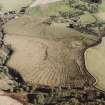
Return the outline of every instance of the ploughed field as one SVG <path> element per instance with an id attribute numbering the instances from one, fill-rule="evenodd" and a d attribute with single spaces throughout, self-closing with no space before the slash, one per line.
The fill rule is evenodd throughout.
<path id="1" fill-rule="evenodd" d="M 54 87 L 57 86 L 66 86 L 71 85 L 80 87 L 84 85 L 87 81 L 85 80 L 89 80 L 89 84 L 91 84 L 92 85 L 95 81 L 93 77 L 89 74 L 85 67 L 84 63 L 83 54 L 83 50 L 89 45 L 90 45 L 97 42 L 97 37 L 92 35 L 84 34 L 81 33 L 71 29 L 67 27 L 66 28 L 67 24 L 61 23 L 54 23 L 50 24 L 50 25 L 46 23 L 46 18 L 39 18 L 28 16 L 24 16 L 17 19 L 9 21 L 5 26 L 5 30 L 6 34 L 4 38 L 6 44 L 10 44 L 13 51 L 13 55 L 12 53 L 11 57 L 7 63 L 8 66 L 18 71 L 25 81 L 30 83 L 34 85 L 35 86 L 39 84 L 40 85 L 46 85 Z"/>

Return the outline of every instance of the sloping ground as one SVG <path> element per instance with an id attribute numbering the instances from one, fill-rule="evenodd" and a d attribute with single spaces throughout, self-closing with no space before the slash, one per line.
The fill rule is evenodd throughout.
<path id="1" fill-rule="evenodd" d="M 14 52 L 7 64 L 9 66 L 17 70 L 22 76 L 25 81 L 33 84 L 34 86 L 40 84 L 40 85 L 59 86 L 73 85 L 74 86 L 83 86 L 86 82 L 86 80 L 90 80 L 89 82 L 91 85 L 94 81 L 94 78 L 87 72 L 84 64 L 83 55 L 83 51 L 86 46 L 97 42 L 97 37 L 90 35 L 82 34 L 78 32 L 71 29 L 67 28 L 65 24 L 60 24 L 54 23 L 50 25 L 43 23 L 43 19 L 33 17 L 25 16 L 14 20 L 13 20 L 9 22 L 5 25 L 5 30 L 7 34 L 5 36 L 5 43 L 10 44 Z M 18 31 L 15 30 L 19 29 L 18 30 Z"/>

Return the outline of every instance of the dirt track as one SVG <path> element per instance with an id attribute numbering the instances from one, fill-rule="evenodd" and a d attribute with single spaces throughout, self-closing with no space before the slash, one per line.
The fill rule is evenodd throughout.
<path id="1" fill-rule="evenodd" d="M 61 0 L 37 0 L 33 3 L 32 4 L 30 7 L 34 7 L 38 5 L 42 5 L 54 2 L 59 1 Z"/>
<path id="2" fill-rule="evenodd" d="M 12 98 L 8 96 L 4 95 L 4 92 L 0 91 L 0 105 L 23 105 L 23 104 Z"/>

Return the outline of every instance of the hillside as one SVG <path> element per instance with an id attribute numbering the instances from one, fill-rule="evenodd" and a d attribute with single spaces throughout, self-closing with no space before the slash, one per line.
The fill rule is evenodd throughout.
<path id="1" fill-rule="evenodd" d="M 4 17 L 8 20 L 1 25 L 2 30 L 1 31 L 1 39 L 0 58 L 1 62 L 0 79 L 0 89 L 9 93 L 4 97 L 12 102 L 11 97 L 12 97 L 20 102 L 24 103 L 24 105 L 40 105 L 85 105 L 83 104 L 90 105 L 105 105 L 105 93 L 95 87 L 100 86 L 101 80 L 104 81 L 104 69 L 102 69 L 100 74 L 99 69 L 103 67 L 104 60 L 99 61 L 101 60 L 98 58 L 105 59 L 101 53 L 100 57 L 98 51 L 91 56 L 90 53 L 88 58 L 90 59 L 89 63 L 93 69 L 88 68 L 85 55 L 85 51 L 89 48 L 101 43 L 102 37 L 104 34 L 105 29 L 104 16 L 102 17 L 100 16 L 101 12 L 97 10 L 99 5 L 81 1 L 83 0 L 78 0 L 73 3 L 68 4 L 63 1 L 54 0 L 48 1 L 50 0 L 35 0 L 30 6 L 26 8 L 26 14 L 23 7 L 23 13 L 15 14 L 12 18 Z M 101 64 L 100 68 L 96 69 L 98 72 L 93 71 L 94 68 L 96 68 L 96 62 L 99 66 L 98 60 Z M 96 77 L 91 73 L 94 72 L 100 77 L 98 82 Z M 4 98 L 0 96 L 4 103 L 5 102 Z M 99 9 L 101 9 L 102 5 L 101 3 Z M 97 57 L 94 62 L 94 56 Z M 6 46 L 6 50 L 2 48 Z M 100 52 L 104 53 L 104 49 Z M 23 3 L 19 7 L 23 5 Z M 92 70 L 92 72 L 88 71 Z M 100 19 L 103 18 L 103 20 Z M 6 67 L 6 69 L 3 68 Z"/>
<path id="2" fill-rule="evenodd" d="M 14 20 L 13 20 L 9 22 L 5 25 L 5 30 L 7 34 L 5 36 L 5 43 L 10 44 L 14 52 L 7 64 L 10 67 L 17 70 L 22 76 L 25 81 L 33 84 L 34 85 L 39 85 L 37 84 L 44 85 L 48 85 L 52 87 L 55 86 L 64 86 L 68 85 L 73 84 L 76 86 L 82 86 L 86 83 L 86 79 L 88 79 L 92 81 L 90 82 L 95 82 L 94 81 L 93 77 L 90 77 L 90 76 L 86 70 L 83 60 L 81 62 L 82 56 L 82 51 L 87 45 L 91 45 L 97 41 L 97 37 L 80 33 L 74 30 L 70 29 L 66 27 L 66 24 L 62 23 L 60 24 L 54 23 L 50 25 L 45 24 L 42 22 L 46 20 L 41 18 L 41 19 L 33 17 L 28 16 L 24 16 Z M 18 31 L 14 30 L 18 29 Z"/>

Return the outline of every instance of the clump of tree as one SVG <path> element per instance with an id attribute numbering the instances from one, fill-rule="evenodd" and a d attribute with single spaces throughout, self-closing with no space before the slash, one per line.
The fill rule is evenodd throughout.
<path id="1" fill-rule="evenodd" d="M 71 28 L 75 28 L 74 29 L 79 31 L 83 33 L 93 34 L 94 35 L 101 36 L 105 35 L 104 33 L 105 29 L 105 22 L 104 21 L 100 21 L 96 16 L 92 15 L 91 16 L 94 20 L 95 21 L 90 21 L 89 23 L 89 19 L 87 22 L 83 21 L 83 18 L 79 17 L 74 18 L 70 19 L 69 27 Z"/>
<path id="2" fill-rule="evenodd" d="M 98 10 L 98 4 L 92 3 L 93 4 L 88 3 L 87 6 L 87 10 L 91 13 L 96 13 Z"/>
<path id="3" fill-rule="evenodd" d="M 87 2 L 84 0 L 65 0 L 66 4 L 68 4 L 70 8 L 70 10 L 66 12 L 60 12 L 60 15 L 65 18 L 69 19 L 69 27 L 79 31 L 82 32 L 89 33 L 87 34 L 102 35 L 100 36 L 104 35 L 105 27 L 105 22 L 103 21 L 101 21 L 98 19 L 97 18 L 94 14 L 94 13 L 98 12 L 98 5 L 100 5 L 94 2 Z M 85 18 L 82 18 L 83 17 Z"/>
<path id="4" fill-rule="evenodd" d="M 98 4 L 94 3 L 85 2 L 80 0 L 65 0 L 65 2 L 68 6 L 69 4 L 70 9 L 69 10 L 64 12 L 60 11 L 59 13 L 61 17 L 65 17 L 63 18 L 67 19 L 70 18 L 68 19 L 75 17 L 77 17 L 84 14 L 89 13 L 96 13 L 98 10 Z"/>
<path id="5" fill-rule="evenodd" d="M 62 11 L 59 12 L 60 16 L 61 16 L 67 19 L 68 18 L 76 17 L 84 14 L 84 12 L 80 10 L 74 9 L 71 10 L 66 12 L 60 12 Z"/>

